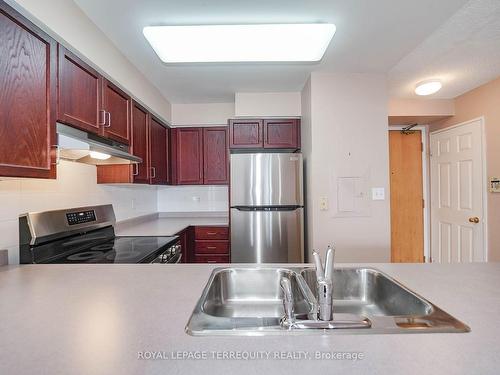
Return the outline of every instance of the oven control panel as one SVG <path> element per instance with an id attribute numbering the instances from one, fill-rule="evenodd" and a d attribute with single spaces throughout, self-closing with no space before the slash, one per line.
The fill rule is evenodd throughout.
<path id="1" fill-rule="evenodd" d="M 66 215 L 67 221 L 69 226 L 73 225 L 86 223 L 96 221 L 96 217 L 95 212 L 94 210 L 87 210 L 89 211 L 85 211 L 66 213 Z"/>

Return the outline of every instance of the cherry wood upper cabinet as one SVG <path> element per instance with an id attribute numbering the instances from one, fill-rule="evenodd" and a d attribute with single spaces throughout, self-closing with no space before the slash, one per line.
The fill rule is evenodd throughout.
<path id="1" fill-rule="evenodd" d="M 147 110 L 136 102 L 133 102 L 132 109 L 132 154 L 139 157 L 144 161 L 142 163 L 131 165 L 132 171 L 133 182 L 138 183 L 149 183 L 150 178 L 149 145 L 149 124 L 150 116 Z"/>
<path id="2" fill-rule="evenodd" d="M 169 159 L 169 131 L 159 120 L 152 116 L 151 115 L 150 126 L 150 182 L 152 184 L 169 184 L 170 180 Z"/>
<path id="3" fill-rule="evenodd" d="M 203 183 L 207 185 L 216 184 L 228 184 L 228 134 L 227 127 L 208 127 L 203 129 L 203 158 L 204 162 L 203 173 Z"/>
<path id="4" fill-rule="evenodd" d="M 296 119 L 264 119 L 264 148 L 279 149 L 279 148 L 290 149 L 300 149 L 300 120 Z"/>
<path id="5" fill-rule="evenodd" d="M 184 185 L 196 185 L 203 184 L 203 128 L 185 127 L 187 128 L 178 128 L 172 129 L 172 154 L 173 158 L 172 167 L 172 179 L 175 184 Z"/>
<path id="6" fill-rule="evenodd" d="M 240 149 L 247 148 L 263 148 L 263 121 L 259 119 L 231 119 L 229 122 L 230 148 L 236 148 Z"/>
<path id="7" fill-rule="evenodd" d="M 295 150 L 300 149 L 300 119 L 272 118 L 274 119 L 233 119 L 229 120 L 230 144 L 230 149 L 260 149 L 264 148 L 271 149 L 286 149 Z"/>
<path id="8" fill-rule="evenodd" d="M 58 121 L 74 127 L 94 133 L 98 133 L 101 125 L 104 125 L 105 118 L 104 113 L 101 109 L 101 93 L 102 79 L 98 72 L 86 64 L 80 59 L 62 46 L 62 45 L 58 45 L 58 108 L 57 113 Z"/>
<path id="9" fill-rule="evenodd" d="M 130 126 L 132 101 L 131 97 L 115 85 L 106 79 L 102 78 L 102 87 L 103 107 L 105 119 L 104 124 L 102 127 L 104 136 L 126 144 L 129 144 L 130 134 Z"/>
<path id="10" fill-rule="evenodd" d="M 0 0 L 0 176 L 44 178 L 56 178 L 55 144 L 57 144 L 55 128 L 56 114 L 56 87 L 57 45 L 55 41 L 5 3 Z"/>

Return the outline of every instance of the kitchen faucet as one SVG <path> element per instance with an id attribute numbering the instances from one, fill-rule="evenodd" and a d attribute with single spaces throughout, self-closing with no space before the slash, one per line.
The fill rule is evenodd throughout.
<path id="1" fill-rule="evenodd" d="M 326 321 L 331 321 L 333 317 L 333 310 L 332 306 L 333 294 L 333 273 L 334 251 L 332 247 L 328 246 L 325 264 L 323 268 L 320 255 L 315 251 L 313 251 L 313 256 L 316 268 L 316 286 L 319 305 L 319 320 Z"/>

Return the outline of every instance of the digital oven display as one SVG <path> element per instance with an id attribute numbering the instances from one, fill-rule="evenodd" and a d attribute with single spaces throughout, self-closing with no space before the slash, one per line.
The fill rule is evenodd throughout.
<path id="1" fill-rule="evenodd" d="M 86 223 L 96 221 L 95 211 L 93 210 L 90 210 L 86 211 L 74 212 L 68 213 L 66 214 L 68 225 L 73 225 Z"/>

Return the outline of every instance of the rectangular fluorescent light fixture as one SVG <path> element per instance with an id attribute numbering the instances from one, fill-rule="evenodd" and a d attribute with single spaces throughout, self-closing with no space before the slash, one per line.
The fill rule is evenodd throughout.
<path id="1" fill-rule="evenodd" d="M 144 27 L 143 34 L 161 60 L 166 63 L 203 63 L 226 62 L 312 62 L 321 60 L 336 30 L 335 24 L 319 23 L 315 24 L 272 24 L 250 25 L 210 25 L 188 26 L 152 26 Z"/>

